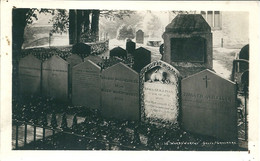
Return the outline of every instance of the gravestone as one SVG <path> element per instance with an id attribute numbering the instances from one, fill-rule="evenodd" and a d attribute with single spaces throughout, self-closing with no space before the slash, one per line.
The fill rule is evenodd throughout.
<path id="1" fill-rule="evenodd" d="M 242 85 L 243 83 L 241 81 L 241 77 L 244 72 L 248 71 L 249 67 L 249 61 L 244 59 L 236 59 L 234 60 L 233 61 L 233 66 L 232 71 L 231 80 L 237 83 L 238 85 L 238 90 L 243 90 L 243 85 Z"/>
<path id="2" fill-rule="evenodd" d="M 94 55 L 90 55 L 84 58 L 84 62 L 88 61 L 89 60 L 90 60 L 96 64 L 102 63 L 105 61 L 103 59 L 98 56 Z"/>
<path id="3" fill-rule="evenodd" d="M 249 60 L 249 44 L 246 45 L 240 50 L 239 55 L 239 59 L 242 59 Z"/>
<path id="4" fill-rule="evenodd" d="M 79 56 L 75 54 L 70 55 L 66 60 L 69 64 L 70 64 L 71 68 L 76 65 L 82 62 L 82 58 Z"/>
<path id="5" fill-rule="evenodd" d="M 57 55 L 53 55 L 52 57 L 44 62 L 43 61 L 42 68 L 42 91 L 45 96 L 52 97 L 58 100 L 66 102 L 68 99 L 68 62 L 67 62 L 58 56 Z"/>
<path id="6" fill-rule="evenodd" d="M 140 72 L 142 68 L 149 64 L 150 62 L 151 64 L 151 51 L 148 50 L 142 47 L 141 47 L 137 49 L 136 49 L 133 55 L 134 59 L 133 69 L 138 72 Z"/>
<path id="7" fill-rule="evenodd" d="M 116 56 L 124 58 L 127 58 L 127 51 L 124 49 L 118 46 L 119 47 L 116 47 L 111 50 L 110 51 L 110 57 Z"/>
<path id="8" fill-rule="evenodd" d="M 84 43 L 76 43 L 76 44 L 72 46 L 72 52 L 73 54 L 77 54 L 81 56 L 83 58 L 91 54 L 91 46 L 88 45 Z"/>
<path id="9" fill-rule="evenodd" d="M 88 60 L 73 67 L 72 72 L 72 101 L 73 105 L 79 106 L 83 106 L 94 109 L 98 109 L 100 108 L 101 88 L 100 89 L 101 84 L 101 80 L 100 76 L 101 68 L 96 64 L 90 60 Z"/>
<path id="10" fill-rule="evenodd" d="M 104 116 L 109 118 L 113 118 L 125 120 L 139 120 L 140 116 L 139 109 L 139 77 L 137 73 L 126 65 L 121 62 L 114 65 L 104 70 L 101 75 L 101 95 L 102 109 L 101 111 Z"/>
<path id="11" fill-rule="evenodd" d="M 126 51 L 130 54 L 134 54 L 132 53 L 134 52 L 136 47 L 136 43 L 131 40 L 132 39 L 127 39 L 126 47 Z"/>
<path id="12" fill-rule="evenodd" d="M 69 96 L 71 99 L 72 85 L 72 68 L 76 65 L 82 62 L 82 59 L 79 55 L 73 54 L 69 56 L 66 61 L 69 63 L 69 69 L 68 73 L 69 77 Z"/>
<path id="13" fill-rule="evenodd" d="M 205 20 L 200 14 L 179 14 L 173 19 L 171 23 L 166 26 L 165 31 L 163 35 L 164 43 L 164 52 L 162 60 L 174 66 L 180 73 L 184 77 L 189 76 L 206 69 L 213 69 L 212 44 L 212 37 L 211 28 Z"/>
<path id="14" fill-rule="evenodd" d="M 23 58 L 19 61 L 19 78 L 20 94 L 32 95 L 36 94 L 34 95 L 40 94 L 41 86 L 41 61 L 32 55 L 31 54 Z"/>
<path id="15" fill-rule="evenodd" d="M 164 44 L 161 44 L 159 48 L 159 51 L 162 56 L 164 53 Z"/>
<path id="16" fill-rule="evenodd" d="M 141 117 L 142 121 L 150 123 L 169 125 L 178 125 L 177 118 L 178 118 L 179 110 L 179 72 L 173 67 L 167 63 L 160 60 L 151 63 L 142 69 L 140 73 L 140 89 L 141 95 L 140 93 L 141 99 Z"/>
<path id="17" fill-rule="evenodd" d="M 213 72 L 207 69 L 184 79 L 183 78 L 181 87 L 182 95 L 182 125 L 185 130 L 191 132 L 208 136 L 212 136 L 225 141 L 237 141 L 237 120 L 236 97 L 236 87 L 235 83 L 223 78 L 219 76 Z"/>
<path id="18" fill-rule="evenodd" d="M 138 43 L 143 44 L 144 42 L 144 32 L 142 30 L 138 30 L 136 33 L 136 43 Z"/>
<path id="19" fill-rule="evenodd" d="M 246 45 L 240 50 L 239 55 L 239 59 L 244 59 L 249 61 L 249 44 Z M 242 72 L 246 71 L 247 69 L 248 71 L 249 65 L 250 64 L 241 63 L 239 63 L 239 70 Z"/>

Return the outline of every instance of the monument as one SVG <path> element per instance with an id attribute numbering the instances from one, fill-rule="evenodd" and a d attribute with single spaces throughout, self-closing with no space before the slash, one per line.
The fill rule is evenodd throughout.
<path id="1" fill-rule="evenodd" d="M 212 37 L 211 28 L 205 20 L 200 14 L 179 14 L 173 19 L 171 23 L 166 26 L 165 31 L 163 35 L 164 43 L 164 52 L 162 60 L 172 65 L 178 69 L 183 78 L 184 77 L 197 73 L 205 69 L 212 69 L 213 65 L 212 50 Z"/>

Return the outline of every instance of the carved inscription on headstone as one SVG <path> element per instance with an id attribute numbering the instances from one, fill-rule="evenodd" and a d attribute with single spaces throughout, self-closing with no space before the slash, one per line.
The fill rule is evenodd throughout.
<path id="1" fill-rule="evenodd" d="M 139 77 L 137 73 L 126 65 L 120 62 L 120 63 L 114 65 L 108 68 L 102 72 L 101 80 L 102 82 L 101 88 L 102 100 L 102 114 L 107 117 L 120 119 L 125 120 L 139 120 L 140 116 L 139 111 Z"/>
<path id="2" fill-rule="evenodd" d="M 19 79 L 20 93 L 23 94 L 27 94 L 29 95 L 34 94 L 40 94 L 41 73 L 41 61 L 32 55 L 28 55 L 20 60 L 19 63 Z"/>
<path id="3" fill-rule="evenodd" d="M 140 77 L 141 107 L 141 111 L 142 121 L 153 123 L 162 123 L 175 124 L 177 123 L 177 119 L 179 112 L 179 75 L 178 71 L 170 65 L 164 62 L 159 60 L 160 61 L 155 61 L 145 67 L 141 70 Z"/>
<path id="4" fill-rule="evenodd" d="M 226 141 L 237 141 L 237 124 L 236 93 L 236 87 L 235 83 L 220 77 L 213 72 L 209 70 L 205 70 L 186 78 L 182 80 L 182 120 L 183 128 L 188 131 L 204 135 L 212 136 Z"/>
<path id="5" fill-rule="evenodd" d="M 52 97 L 58 100 L 67 101 L 68 97 L 68 63 L 57 55 L 55 55 L 48 59 L 47 61 L 43 62 L 42 69 L 42 90 L 44 95 L 50 97 Z"/>
<path id="6" fill-rule="evenodd" d="M 101 70 L 99 66 L 98 66 L 93 62 L 89 60 L 87 61 L 82 63 L 77 65 L 78 66 L 73 67 L 72 78 L 72 101 L 73 105 L 84 106 L 88 108 L 97 109 L 101 108 L 100 107 L 101 89 L 100 90 L 101 83 L 100 72 Z"/>

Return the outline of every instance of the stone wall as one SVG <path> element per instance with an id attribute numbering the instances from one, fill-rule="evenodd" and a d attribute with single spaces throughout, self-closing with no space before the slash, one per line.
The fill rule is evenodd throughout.
<path id="1" fill-rule="evenodd" d="M 223 46 L 227 48 L 240 48 L 249 43 L 249 16 L 248 12 L 222 12 L 222 32 L 223 42 Z M 222 41 L 219 38 L 219 31 L 215 31 L 217 32 L 213 32 L 213 43 L 215 46 L 216 44 Z"/>
<path id="2" fill-rule="evenodd" d="M 37 48 L 23 49 L 21 54 L 19 55 L 19 59 L 26 56 L 27 55 L 31 54 L 43 61 L 48 59 L 49 58 L 53 55 L 57 55 L 64 59 L 65 59 L 72 54 L 72 46 L 60 46 L 58 47 L 43 47 Z M 96 55 L 102 54 L 104 52 L 108 50 L 109 50 L 109 40 L 105 40 L 107 41 L 103 41 L 92 43 L 86 43 L 91 46 L 91 54 Z"/>

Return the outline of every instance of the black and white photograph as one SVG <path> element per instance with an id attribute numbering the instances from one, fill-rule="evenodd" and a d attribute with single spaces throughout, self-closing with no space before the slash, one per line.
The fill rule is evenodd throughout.
<path id="1" fill-rule="evenodd" d="M 188 152 L 196 152 L 217 152 L 240 153 L 244 154 L 249 158 L 236 158 L 242 160 L 257 160 L 256 151 L 258 147 L 259 123 L 258 97 L 259 85 L 255 85 L 259 79 L 259 66 L 255 65 L 259 57 L 259 36 L 259 21 L 252 23 L 252 13 L 259 13 L 259 9 L 258 2 L 222 4 L 224 8 L 237 5 L 238 8 L 229 10 L 218 7 L 203 7 L 196 5 L 189 7 L 171 7 L 164 1 L 160 9 L 158 2 L 148 1 L 141 3 L 139 7 L 133 7 L 140 2 L 130 3 L 120 1 L 104 2 L 49 2 L 27 5 L 26 2 L 13 3 L 7 1 L 2 3 L 1 19 L 5 20 L 3 13 L 8 11 L 9 19 L 9 25 L 4 30 L 1 22 L 1 90 L 1 154 L 6 146 L 2 143 L 8 144 L 8 150 L 12 153 L 29 151 L 33 153 L 57 151 L 67 153 L 78 151 L 83 152 L 157 152 Z M 250 6 L 258 10 L 254 12 L 249 10 Z M 114 5 L 120 2 L 121 8 Z M 26 158 L 20 156 L 17 160 Z M 246 8 L 237 9 L 244 5 Z M 8 139 L 3 139 L 6 134 Z M 253 36 L 252 32 L 258 33 Z"/>

